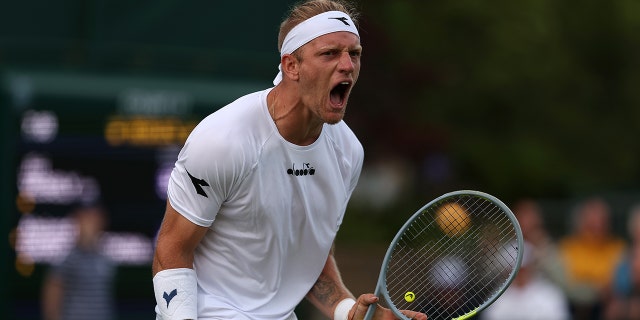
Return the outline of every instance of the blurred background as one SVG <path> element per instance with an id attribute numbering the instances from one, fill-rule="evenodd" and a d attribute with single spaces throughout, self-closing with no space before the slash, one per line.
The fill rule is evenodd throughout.
<path id="1" fill-rule="evenodd" d="M 538 202 L 546 230 L 552 240 L 560 240 L 573 230 L 572 209 L 585 198 L 600 197 L 609 205 L 611 234 L 629 243 L 628 218 L 632 206 L 640 202 L 640 43 L 640 3 L 633 0 L 588 0 L 456 1 L 380 0 L 360 2 L 360 31 L 364 49 L 361 76 L 351 98 L 346 120 L 365 146 L 365 166 L 338 239 L 337 255 L 347 283 L 356 294 L 373 290 L 385 247 L 403 222 L 418 208 L 442 193 L 458 189 L 476 189 L 491 193 L 511 205 L 524 197 Z M 1 225 L 5 240 L 1 260 L 5 271 L 1 287 L 0 311 L 6 319 L 42 319 L 41 288 L 49 268 L 62 260 L 73 246 L 75 231 L 69 214 L 74 204 L 101 201 L 109 214 L 103 250 L 118 264 L 114 282 L 118 319 L 152 319 L 154 302 L 150 266 L 154 237 L 163 215 L 167 178 L 183 141 L 200 119 L 242 95 L 271 86 L 278 66 L 277 34 L 280 21 L 294 1 L 221 1 L 25 0 L 0 3 L 0 184 Z M 299 318 L 312 319 L 315 313 L 302 304 Z"/>

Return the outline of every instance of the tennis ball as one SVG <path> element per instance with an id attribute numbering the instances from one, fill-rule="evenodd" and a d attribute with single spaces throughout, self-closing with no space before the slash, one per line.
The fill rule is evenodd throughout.
<path id="1" fill-rule="evenodd" d="M 405 293 L 404 298 L 407 302 L 413 302 L 415 299 L 415 294 L 412 292 L 410 291 Z"/>
<path id="2" fill-rule="evenodd" d="M 438 208 L 436 214 L 436 222 L 442 231 L 449 236 L 457 236 L 462 234 L 469 228 L 470 220 L 468 212 L 460 205 L 456 203 L 447 203 Z"/>

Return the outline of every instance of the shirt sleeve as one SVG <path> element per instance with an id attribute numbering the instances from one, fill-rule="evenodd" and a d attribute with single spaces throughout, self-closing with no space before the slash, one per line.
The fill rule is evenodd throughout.
<path id="1" fill-rule="evenodd" d="M 224 202 L 229 196 L 245 171 L 243 170 L 244 164 L 242 158 L 242 148 L 225 140 L 224 136 L 214 133 L 210 130 L 201 129 L 194 131 L 185 144 L 179 155 L 171 174 L 168 186 L 168 198 L 173 208 L 186 218 L 197 225 L 207 227 L 211 226 Z"/>

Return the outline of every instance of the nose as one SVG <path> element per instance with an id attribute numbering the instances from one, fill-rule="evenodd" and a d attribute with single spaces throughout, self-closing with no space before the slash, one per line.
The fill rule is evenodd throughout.
<path id="1" fill-rule="evenodd" d="M 353 58 L 349 52 L 342 52 L 339 62 L 339 71 L 347 73 L 352 73 L 355 69 L 355 63 L 353 59 Z"/>

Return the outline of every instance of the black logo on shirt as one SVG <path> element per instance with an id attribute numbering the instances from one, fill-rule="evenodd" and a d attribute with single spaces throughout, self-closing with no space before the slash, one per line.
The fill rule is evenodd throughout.
<path id="1" fill-rule="evenodd" d="M 316 171 L 316 169 L 309 164 L 311 163 L 303 163 L 302 168 L 298 169 L 296 169 L 295 164 L 292 164 L 292 167 L 287 169 L 287 174 L 297 176 L 301 176 L 314 175 Z"/>
<path id="2" fill-rule="evenodd" d="M 328 19 L 333 19 L 338 20 L 345 24 L 345 25 L 350 26 L 350 24 L 348 22 L 348 18 L 346 17 L 332 17 L 334 18 L 330 18 Z"/>
<path id="3" fill-rule="evenodd" d="M 198 194 L 208 198 L 208 197 L 203 188 L 203 186 L 208 187 L 209 185 L 204 179 L 200 179 L 193 176 L 187 171 L 187 173 L 197 193 Z"/>

